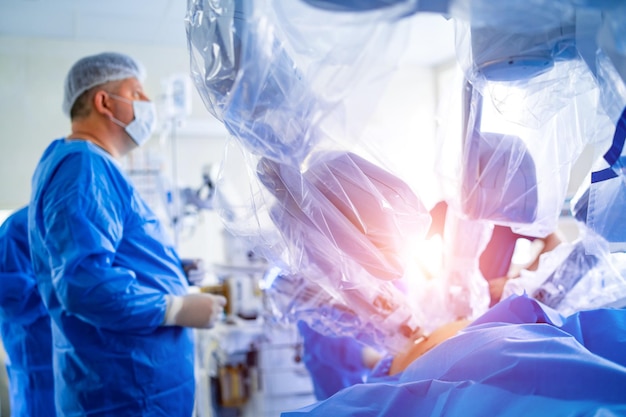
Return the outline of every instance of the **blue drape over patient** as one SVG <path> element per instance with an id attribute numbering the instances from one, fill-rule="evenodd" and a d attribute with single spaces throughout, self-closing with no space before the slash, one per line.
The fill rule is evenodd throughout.
<path id="1" fill-rule="evenodd" d="M 22 208 L 9 217 L 0 228 L 0 335 L 8 357 L 7 368 L 9 378 L 11 417 L 49 417 L 54 415 L 54 399 L 52 357 L 52 340 L 49 316 L 39 294 L 31 263 L 28 239 L 27 208 Z"/>
<path id="2" fill-rule="evenodd" d="M 582 311 L 565 318 L 527 296 L 514 296 L 498 304 L 466 329 L 416 360 L 399 376 L 376 382 L 355 385 L 339 392 L 330 398 L 297 411 L 283 413 L 281 417 L 344 415 L 357 416 L 445 416 L 449 417 L 488 416 L 590 416 L 594 415 L 617 416 L 626 414 L 624 390 L 626 383 L 626 310 L 608 309 Z"/>
<path id="3" fill-rule="evenodd" d="M 314 392 L 317 399 L 326 399 L 345 387 L 364 382 L 370 371 L 363 363 L 362 355 L 363 345 L 353 338 L 349 337 L 338 337 L 326 336 L 315 331 L 305 321 L 300 321 L 297 325 L 304 344 L 303 361 L 311 376 L 314 388 Z"/>
<path id="4" fill-rule="evenodd" d="M 179 258 L 156 217 L 141 198 L 110 155 L 90 142 L 59 139 L 53 142 L 44 153 L 33 178 L 33 191 L 29 213 L 31 251 L 39 288 L 53 322 L 54 359 L 57 408 L 65 415 L 190 416 L 192 410 L 194 389 L 192 333 L 189 329 L 162 326 L 166 308 L 166 294 L 183 295 L 188 289 Z M 101 395 L 103 386 L 110 397 Z"/>

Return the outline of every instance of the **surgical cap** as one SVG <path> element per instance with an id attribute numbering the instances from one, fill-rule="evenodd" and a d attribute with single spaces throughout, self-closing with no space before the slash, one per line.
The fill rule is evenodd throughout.
<path id="1" fill-rule="evenodd" d="M 64 92 L 64 98 L 62 108 L 64 113 L 69 116 L 72 107 L 79 96 L 90 88 L 112 81 L 120 80 L 133 77 L 142 80 L 145 76 L 145 72 L 143 66 L 138 62 L 129 56 L 121 53 L 106 52 L 100 54 L 88 56 L 81 59 L 74 64 L 68 73 L 65 81 Z"/>

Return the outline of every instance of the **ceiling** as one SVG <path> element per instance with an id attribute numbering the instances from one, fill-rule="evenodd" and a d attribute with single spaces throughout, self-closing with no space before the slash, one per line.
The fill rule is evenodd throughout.
<path id="1" fill-rule="evenodd" d="M 186 47 L 186 38 L 184 20 L 187 4 L 186 0 L 0 0 L 0 35 L 31 37 L 39 37 L 51 39 L 103 42 L 123 42 L 176 47 Z M 415 17 L 420 21 L 414 36 L 411 57 L 414 62 L 426 65 L 435 65 L 454 57 L 454 41 L 452 23 L 440 16 L 426 13 Z"/>

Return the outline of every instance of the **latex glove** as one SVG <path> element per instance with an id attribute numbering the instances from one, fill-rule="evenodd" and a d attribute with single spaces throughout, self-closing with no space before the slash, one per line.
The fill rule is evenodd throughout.
<path id="1" fill-rule="evenodd" d="M 226 299 L 224 296 L 202 293 L 184 295 L 182 296 L 169 296 L 167 310 L 165 318 L 164 325 L 169 326 L 178 326 L 198 328 L 211 328 L 220 317 L 226 304 Z"/>
<path id="2" fill-rule="evenodd" d="M 187 280 L 190 285 L 196 285 L 203 281 L 206 275 L 206 269 L 204 263 L 201 259 L 183 259 L 182 262 L 184 272 L 186 276 Z"/>

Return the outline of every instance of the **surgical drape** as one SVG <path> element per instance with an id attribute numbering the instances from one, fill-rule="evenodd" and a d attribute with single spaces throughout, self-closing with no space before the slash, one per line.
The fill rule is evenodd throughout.
<path id="1" fill-rule="evenodd" d="M 564 317 L 527 296 L 513 296 L 494 307 L 457 335 L 417 359 L 400 375 L 370 383 L 354 385 L 339 392 L 326 400 L 296 411 L 283 413 L 281 417 L 342 415 L 375 417 L 404 415 L 479 416 L 493 415 L 504 416 L 610 416 L 625 415 L 624 390 L 626 383 L 626 362 L 624 332 L 626 328 L 626 310 L 601 309 L 585 311 Z"/>

